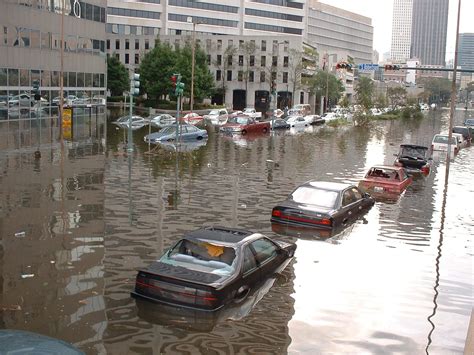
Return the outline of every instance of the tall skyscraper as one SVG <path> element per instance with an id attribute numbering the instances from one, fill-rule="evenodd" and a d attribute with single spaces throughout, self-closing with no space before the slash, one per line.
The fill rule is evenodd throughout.
<path id="1" fill-rule="evenodd" d="M 449 0 L 413 0 L 411 48 L 411 57 L 420 59 L 422 65 L 445 65 L 446 45 L 448 17 Z"/>
<path id="2" fill-rule="evenodd" d="M 413 0 L 394 0 L 393 11 L 392 33 L 391 48 L 391 52 L 390 56 L 393 61 L 404 61 L 410 57 L 410 53 L 412 29 L 412 18 Z"/>
<path id="3" fill-rule="evenodd" d="M 463 69 L 469 69 L 474 70 L 474 33 L 461 33 L 459 39 L 459 66 Z"/>

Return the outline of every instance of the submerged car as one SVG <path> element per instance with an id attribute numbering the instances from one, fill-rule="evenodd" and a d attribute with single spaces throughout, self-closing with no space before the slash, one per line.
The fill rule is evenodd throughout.
<path id="1" fill-rule="evenodd" d="M 359 190 L 356 186 L 348 184 L 331 182 L 315 181 L 309 181 L 299 186 L 290 194 L 286 200 L 279 203 L 273 208 L 272 212 L 271 221 L 277 223 L 301 226 L 324 228 L 330 229 L 346 225 L 360 216 L 364 214 L 374 205 L 375 201 L 370 195 Z"/>
<path id="2" fill-rule="evenodd" d="M 139 270 L 136 279 L 135 289 L 131 296 L 139 297 L 161 303 L 210 311 L 221 309 L 224 305 L 242 301 L 265 279 L 283 270 L 293 258 L 296 248 L 295 244 L 274 241 L 261 234 L 245 230 L 220 227 L 206 227 L 186 234 L 158 260 L 152 263 L 149 267 Z"/>
<path id="3" fill-rule="evenodd" d="M 399 194 L 402 192 L 412 183 L 413 179 L 408 176 L 404 168 L 393 166 L 374 166 L 369 169 L 363 180 L 359 181 L 359 188 L 365 191 L 370 192 L 372 196 L 379 194 L 383 196 L 386 194 Z"/>
<path id="4" fill-rule="evenodd" d="M 203 116 L 199 115 L 198 113 L 190 112 L 183 116 L 183 121 L 186 123 L 194 125 L 197 125 L 203 122 Z"/>
<path id="5" fill-rule="evenodd" d="M 132 116 L 132 122 L 131 127 L 132 131 L 137 130 L 147 125 L 148 125 L 148 121 L 142 117 L 137 115 L 133 115 L 135 116 Z M 130 116 L 126 115 L 121 117 L 115 121 L 113 123 L 117 125 L 122 128 L 129 128 L 129 126 Z"/>
<path id="6" fill-rule="evenodd" d="M 270 128 L 270 122 L 266 121 L 256 121 L 254 118 L 244 115 L 227 119 L 227 123 L 223 125 L 220 129 L 220 131 L 228 134 L 239 133 L 243 135 L 250 133 L 265 133 L 269 132 Z"/>
<path id="7" fill-rule="evenodd" d="M 208 115 L 203 116 L 205 120 L 207 120 L 210 124 L 219 126 L 225 124 L 227 121 L 229 117 L 228 112 L 226 109 L 214 109 L 216 110 L 211 110 Z"/>
<path id="8" fill-rule="evenodd" d="M 180 124 L 179 127 L 178 136 L 178 140 L 183 141 L 201 140 L 207 138 L 208 134 L 205 129 L 201 129 L 193 125 L 187 124 Z M 144 142 L 148 143 L 171 142 L 176 140 L 176 125 L 169 125 L 157 132 L 152 133 L 144 137 Z"/>
<path id="9" fill-rule="evenodd" d="M 168 114 L 160 114 L 150 119 L 150 124 L 155 127 L 160 128 L 173 124 L 176 122 L 176 118 Z"/>
<path id="10" fill-rule="evenodd" d="M 449 141 L 449 135 L 447 134 L 437 134 L 433 137 L 432 144 L 432 152 L 438 151 L 442 151 L 447 152 L 448 150 L 448 142 L 450 142 L 450 155 L 454 156 L 459 150 L 458 144 L 458 140 L 453 135 Z"/>
<path id="11" fill-rule="evenodd" d="M 394 165 L 396 166 L 405 168 L 408 174 L 412 174 L 421 173 L 425 175 L 429 174 L 431 167 L 432 160 L 430 154 L 429 148 L 424 146 L 411 144 L 402 144 L 400 146 L 398 154 L 395 154 L 396 158 Z"/>
<path id="12" fill-rule="evenodd" d="M 460 126 L 454 126 L 452 130 L 453 133 L 457 133 L 462 134 L 467 143 L 470 144 L 472 143 L 472 137 L 474 133 L 474 127 Z"/>
<path id="13" fill-rule="evenodd" d="M 469 118 L 464 121 L 464 126 L 470 127 L 474 127 L 474 118 Z"/>
<path id="14" fill-rule="evenodd" d="M 272 129 L 286 129 L 290 128 L 290 124 L 286 122 L 286 120 L 279 118 L 275 118 L 269 121 Z"/>
<path id="15" fill-rule="evenodd" d="M 289 116 L 286 120 L 287 123 L 290 124 L 291 127 L 302 127 L 309 126 L 309 124 L 307 120 L 302 116 Z"/>

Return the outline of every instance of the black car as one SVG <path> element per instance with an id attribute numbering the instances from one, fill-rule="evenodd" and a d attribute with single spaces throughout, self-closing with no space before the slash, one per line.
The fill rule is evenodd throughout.
<path id="1" fill-rule="evenodd" d="M 298 187 L 289 195 L 287 199 L 273 208 L 272 213 L 271 222 L 299 226 L 314 227 L 330 229 L 346 225 L 363 214 L 374 205 L 374 199 L 368 194 L 363 192 L 353 185 L 340 183 L 315 181 L 310 181 Z"/>
<path id="2" fill-rule="evenodd" d="M 157 261 L 153 262 L 149 267 L 139 270 L 136 280 L 135 289 L 132 296 L 146 299 L 166 304 L 210 311 L 218 310 L 228 303 L 243 301 L 255 287 L 259 285 L 265 279 L 283 270 L 292 259 L 296 248 L 295 244 L 273 241 L 261 234 L 245 230 L 220 227 L 206 227 L 186 234 Z"/>
<path id="3" fill-rule="evenodd" d="M 452 130 L 453 133 L 457 133 L 462 134 L 464 138 L 467 142 L 469 145 L 472 141 L 472 137 L 474 129 L 474 127 L 462 126 L 454 126 Z"/>
<path id="4" fill-rule="evenodd" d="M 290 128 L 290 124 L 287 123 L 284 119 L 278 118 L 273 118 L 270 122 L 272 129 L 288 129 Z"/>
<path id="5" fill-rule="evenodd" d="M 394 162 L 394 166 L 404 167 L 408 174 L 413 174 L 420 173 L 425 175 L 429 174 L 432 162 L 430 149 L 424 146 L 411 144 L 402 144 L 400 146 L 398 154 L 395 154 L 396 158 Z"/>

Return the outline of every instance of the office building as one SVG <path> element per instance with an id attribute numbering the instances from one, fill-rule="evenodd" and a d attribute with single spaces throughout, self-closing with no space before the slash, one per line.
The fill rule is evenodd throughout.
<path id="1" fill-rule="evenodd" d="M 394 62 L 403 62 L 410 57 L 412 23 L 412 18 L 413 0 L 394 0 L 393 9 L 392 31 L 391 48 L 390 58 Z"/>
<path id="2" fill-rule="evenodd" d="M 461 33 L 459 36 L 459 52 L 458 63 L 462 70 L 463 69 L 474 70 L 474 33 Z M 462 75 L 471 76 L 473 73 L 466 73 Z"/>
<path id="3" fill-rule="evenodd" d="M 446 47 L 449 0 L 413 0 L 412 24 L 411 47 L 411 58 L 419 58 L 423 66 L 427 65 L 438 66 L 445 66 Z"/>
<path id="4" fill-rule="evenodd" d="M 106 11 L 106 0 L 89 0 L 78 2 L 55 0 L 44 1 L 38 0 L 3 0 L 0 4 L 0 24 L 2 31 L 0 65 L 0 96 L 7 98 L 0 105 L 0 120 L 32 117 L 28 111 L 21 111 L 8 108 L 9 97 L 21 95 L 31 98 L 31 90 L 34 82 L 38 81 L 42 98 L 51 103 L 54 97 L 59 97 L 61 65 L 61 15 L 64 11 L 64 58 L 63 75 L 65 95 L 71 95 L 90 98 L 99 95 L 104 95 L 106 84 L 105 33 Z"/>

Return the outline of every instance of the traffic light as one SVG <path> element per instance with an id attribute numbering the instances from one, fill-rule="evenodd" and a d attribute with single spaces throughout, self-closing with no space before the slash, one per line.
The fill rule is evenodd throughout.
<path id="1" fill-rule="evenodd" d="M 342 63 L 337 63 L 336 65 L 336 69 L 341 69 L 352 70 L 352 64 L 351 64 L 344 62 L 340 62 Z"/>
<path id="2" fill-rule="evenodd" d="M 139 78 L 140 80 L 140 74 L 135 73 L 132 75 L 131 86 L 131 94 L 134 96 L 138 96 L 140 91 L 140 83 Z"/>
<path id="3" fill-rule="evenodd" d="M 33 80 L 32 87 L 33 85 L 32 94 L 34 95 L 34 99 L 37 101 L 39 101 L 41 99 L 40 90 L 40 84 L 39 80 Z"/>
<path id="4" fill-rule="evenodd" d="M 271 85 L 271 91 L 272 95 L 275 95 L 276 91 L 276 81 L 274 80 L 272 80 Z"/>
<path id="5" fill-rule="evenodd" d="M 386 70 L 399 70 L 401 69 L 399 65 L 393 65 L 389 64 L 391 65 L 385 65 L 384 68 Z"/>
<path id="6" fill-rule="evenodd" d="M 174 74 L 171 78 L 172 83 L 175 90 L 174 91 L 176 96 L 182 95 L 184 91 L 185 84 L 181 82 L 181 75 L 179 74 Z"/>
<path id="7" fill-rule="evenodd" d="M 172 89 L 174 90 L 176 89 L 177 79 L 177 75 L 172 75 L 170 78 L 171 83 L 172 85 Z"/>
<path id="8" fill-rule="evenodd" d="M 178 82 L 176 85 L 175 94 L 178 96 L 183 94 L 184 90 L 185 84 L 181 82 Z"/>

